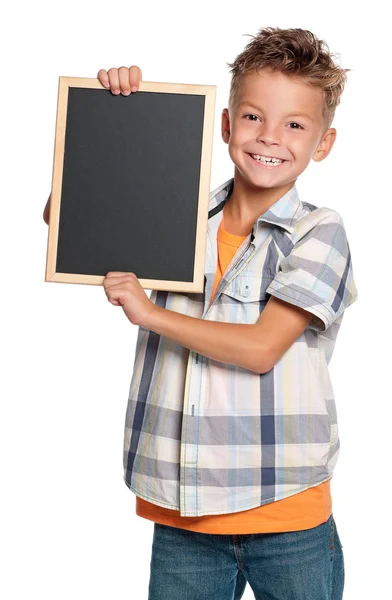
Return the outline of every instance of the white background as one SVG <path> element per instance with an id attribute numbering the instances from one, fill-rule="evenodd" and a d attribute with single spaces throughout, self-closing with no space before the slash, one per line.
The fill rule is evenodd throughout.
<path id="1" fill-rule="evenodd" d="M 2 14 L 1 139 L 2 143 L 1 212 L 1 342 L 1 500 L 0 524 L 1 564 L 0 593 L 5 600 L 24 599 L 147 599 L 153 523 L 135 516 L 135 498 L 123 481 L 122 458 L 123 428 L 137 332 L 120 308 L 109 304 L 101 286 L 44 283 L 48 229 L 41 216 L 51 187 L 58 84 L 58 76 L 96 77 L 100 68 L 140 65 L 144 80 L 218 85 L 211 189 L 233 176 L 233 166 L 220 136 L 220 115 L 227 102 L 230 78 L 226 63 L 232 61 L 262 26 L 299 27 L 311 30 L 340 55 L 341 65 L 352 70 L 334 122 L 339 134 L 331 155 L 321 164 L 312 163 L 296 183 L 302 200 L 337 210 L 342 215 L 351 249 L 359 300 L 346 312 L 330 367 L 340 424 L 341 452 L 332 483 L 334 516 L 344 548 L 346 571 L 345 600 L 385 598 L 390 588 L 390 499 L 386 490 L 390 480 L 390 368 L 389 269 L 391 265 L 390 146 L 391 130 L 389 85 L 390 71 L 389 21 L 382 2 L 367 3 L 365 13 L 357 2 L 212 2 L 93 2 L 69 0 L 65 3 L 19 2 Z M 248 585 L 243 599 L 254 598 Z"/>

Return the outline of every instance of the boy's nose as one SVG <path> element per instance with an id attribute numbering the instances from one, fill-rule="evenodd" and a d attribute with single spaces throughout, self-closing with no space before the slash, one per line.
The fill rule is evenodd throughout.
<path id="1" fill-rule="evenodd" d="M 276 130 L 269 128 L 268 129 L 264 127 L 259 133 L 257 137 L 257 141 L 262 142 L 269 146 L 272 145 L 281 145 L 281 140 L 277 130 L 275 129 Z"/>

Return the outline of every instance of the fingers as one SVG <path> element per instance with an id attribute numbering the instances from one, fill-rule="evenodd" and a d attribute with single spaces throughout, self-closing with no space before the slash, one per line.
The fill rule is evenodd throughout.
<path id="1" fill-rule="evenodd" d="M 133 281 L 137 279 L 135 273 L 121 272 L 108 272 L 103 282 L 104 290 L 108 300 L 115 306 L 120 306 L 124 303 L 121 300 L 121 296 L 130 289 L 125 287 L 128 281 Z"/>
<path id="2" fill-rule="evenodd" d="M 127 281 L 133 281 L 138 279 L 135 274 L 131 272 L 108 272 L 103 282 L 103 285 L 106 290 L 109 286 L 111 288 L 121 283 L 122 284 Z"/>
<path id="3" fill-rule="evenodd" d="M 103 69 L 99 71 L 97 76 L 101 83 L 103 85 L 111 90 L 113 94 L 117 95 L 121 94 L 128 95 L 132 92 L 136 92 L 139 88 L 142 75 L 141 69 L 137 66 L 134 65 L 129 68 L 123 66 L 118 69 L 116 68 L 112 68 L 107 71 Z"/>
<path id="4" fill-rule="evenodd" d="M 108 87 L 110 86 L 108 74 L 106 70 L 102 69 L 98 72 L 97 77 L 103 86 Z"/>
<path id="5" fill-rule="evenodd" d="M 109 81 L 111 90 L 113 94 L 118 95 L 120 92 L 120 87 L 118 69 L 116 68 L 110 68 L 108 72 Z"/>
<path id="6" fill-rule="evenodd" d="M 123 66 L 118 69 L 118 71 L 119 85 L 121 93 L 124 95 L 129 95 L 130 93 L 130 89 L 131 87 L 129 77 L 129 69 Z"/>
<path id="7" fill-rule="evenodd" d="M 137 276 L 132 272 L 108 272 L 106 276 L 107 278 L 112 277 L 120 277 L 127 276 L 131 278 Z"/>
<path id="8" fill-rule="evenodd" d="M 142 79 L 142 73 L 141 69 L 137 66 L 134 65 L 129 68 L 129 77 L 131 86 L 131 90 L 132 92 L 136 92 L 138 90 L 140 83 Z"/>

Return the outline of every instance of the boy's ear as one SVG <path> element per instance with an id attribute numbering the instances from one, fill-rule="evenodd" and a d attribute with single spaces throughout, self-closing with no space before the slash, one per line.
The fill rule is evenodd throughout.
<path id="1" fill-rule="evenodd" d="M 329 128 L 324 134 L 319 144 L 317 149 L 312 157 L 314 161 L 319 162 L 327 157 L 331 150 L 333 146 L 336 139 L 336 135 L 337 133 L 335 128 Z"/>
<path id="2" fill-rule="evenodd" d="M 229 143 L 230 135 L 230 121 L 229 112 L 227 108 L 224 108 L 222 112 L 222 124 L 221 128 L 222 136 L 223 141 L 228 144 Z"/>

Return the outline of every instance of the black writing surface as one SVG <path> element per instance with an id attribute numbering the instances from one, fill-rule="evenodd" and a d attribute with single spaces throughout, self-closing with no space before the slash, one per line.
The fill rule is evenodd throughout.
<path id="1" fill-rule="evenodd" d="M 52 257 L 52 275 L 47 280 L 68 282 L 101 284 L 108 271 L 134 272 L 143 286 L 153 289 L 165 289 L 202 291 L 203 284 L 211 154 L 213 112 L 206 106 L 208 93 L 213 86 L 187 86 L 176 84 L 149 84 L 155 91 L 142 89 L 149 86 L 142 82 L 139 91 L 128 96 L 114 95 L 95 80 L 89 80 L 90 86 L 81 86 L 85 79 L 72 86 L 73 78 L 59 78 L 68 81 L 66 110 L 61 130 L 60 91 L 57 122 L 54 173 L 52 191 L 50 229 L 56 229 L 56 247 Z M 52 212 L 52 204 L 57 190 L 57 211 Z M 168 90 L 172 87 L 174 91 L 159 91 L 159 85 Z"/>

